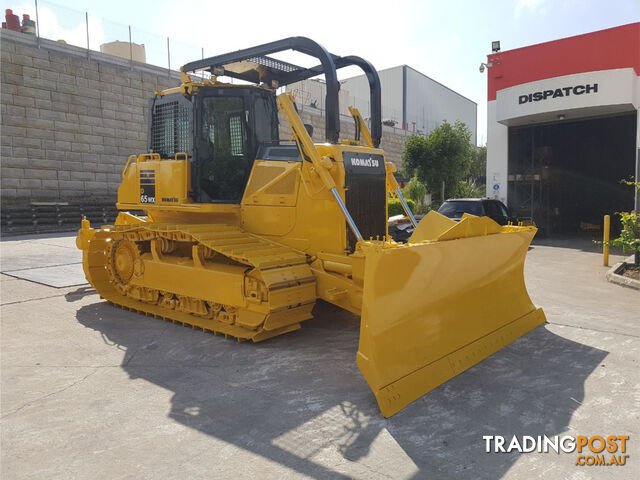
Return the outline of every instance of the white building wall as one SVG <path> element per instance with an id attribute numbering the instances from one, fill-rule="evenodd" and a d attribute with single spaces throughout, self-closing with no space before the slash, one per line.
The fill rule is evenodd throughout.
<path id="1" fill-rule="evenodd" d="M 308 79 L 285 86 L 285 90 L 293 94 L 297 105 L 313 105 L 319 110 L 325 111 L 326 91 L 326 84 L 322 81 L 315 79 Z M 340 113 L 344 115 L 350 115 L 348 108 L 349 104 L 349 92 L 341 88 L 339 95 L 339 105 Z"/>
<path id="2" fill-rule="evenodd" d="M 498 123 L 496 117 L 497 101 L 488 101 L 487 110 L 488 114 L 487 123 L 487 170 L 486 193 L 487 197 L 499 199 L 506 204 L 507 200 L 508 151 L 508 127 Z"/>
<path id="3" fill-rule="evenodd" d="M 414 130 L 423 134 L 427 134 L 442 124 L 445 120 L 452 124 L 458 121 L 464 122 L 470 130 L 472 135 L 472 144 L 476 145 L 477 127 L 477 104 L 447 87 L 407 66 L 406 103 L 406 113 L 407 127 L 410 131 Z"/>
<path id="4" fill-rule="evenodd" d="M 403 67 L 399 66 L 379 71 L 378 71 L 382 88 L 381 96 L 382 110 L 382 120 L 392 120 L 396 122 L 396 127 L 402 127 L 403 103 Z M 370 117 L 370 96 L 369 83 L 366 76 L 362 75 L 341 81 L 341 88 L 348 91 L 348 98 L 349 104 L 354 106 L 359 109 L 364 118 Z"/>
<path id="5" fill-rule="evenodd" d="M 497 107 L 496 120 L 506 125 L 522 125 L 559 120 L 557 115 L 564 115 L 566 119 L 586 118 L 590 116 L 631 111 L 638 107 L 635 90 L 638 77 L 633 68 L 623 68 L 575 74 L 534 81 L 499 90 L 496 96 Z M 557 97 L 550 96 L 546 99 L 537 101 L 519 101 L 536 92 L 558 92 L 563 94 Z M 575 94 L 571 89 L 568 95 L 561 89 L 579 86 L 589 86 L 592 90 L 597 84 L 597 91 L 593 90 L 588 93 Z"/>
<path id="6" fill-rule="evenodd" d="M 636 158 L 635 175 L 636 181 L 640 181 L 640 107 L 636 114 Z M 635 208 L 636 212 L 640 212 L 640 191 L 636 188 L 635 195 Z M 636 97 L 640 101 L 640 81 L 637 82 Z"/>
<path id="7" fill-rule="evenodd" d="M 487 197 L 498 198 L 506 203 L 507 195 L 508 153 L 508 126 L 535 124 L 559 121 L 560 114 L 565 121 L 637 110 L 640 106 L 640 79 L 632 68 L 624 68 L 568 75 L 531 82 L 515 86 L 498 91 L 495 100 L 487 102 Z M 598 85 L 597 92 L 586 94 L 564 96 L 533 102 L 520 102 L 519 98 L 537 92 L 541 92 L 579 85 L 594 85 Z M 636 159 L 640 158 L 640 114 L 638 113 L 638 130 L 636 142 L 637 150 Z M 640 177 L 640 166 L 637 161 L 636 170 Z"/>
<path id="8" fill-rule="evenodd" d="M 408 66 L 399 66 L 378 71 L 382 87 L 382 114 L 383 120 L 394 120 L 397 127 L 401 128 L 404 120 L 408 131 L 423 134 L 427 134 L 440 125 L 446 120 L 453 123 L 458 120 L 463 121 L 469 128 L 472 134 L 472 143 L 476 145 L 477 131 L 477 104 L 465 97 Z M 362 75 L 342 81 L 342 88 L 348 90 L 350 104 L 355 105 L 365 117 L 369 117 L 369 85 L 366 76 Z M 406 84 L 403 76 L 406 68 Z M 402 111 L 406 104 L 406 112 Z"/>

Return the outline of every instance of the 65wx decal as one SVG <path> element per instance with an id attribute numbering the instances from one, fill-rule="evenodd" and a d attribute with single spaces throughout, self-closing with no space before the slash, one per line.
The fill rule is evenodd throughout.
<path id="1" fill-rule="evenodd" d="M 149 169 L 141 169 L 139 173 L 140 187 L 140 203 L 155 203 L 155 170 Z"/>

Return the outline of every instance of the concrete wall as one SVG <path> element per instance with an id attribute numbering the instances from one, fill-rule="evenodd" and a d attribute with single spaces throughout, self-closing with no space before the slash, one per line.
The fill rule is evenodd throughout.
<path id="1" fill-rule="evenodd" d="M 169 78 L 167 70 L 139 65 L 131 66 L 129 61 L 93 52 L 88 55 L 86 50 L 42 39 L 41 48 L 37 48 L 35 37 L 2 29 L 0 34 L 1 70 L 1 104 L 2 126 L 0 133 L 2 149 L 1 180 L 3 202 L 10 199 L 49 200 L 85 199 L 91 197 L 114 197 L 121 178 L 121 171 L 128 155 L 145 151 L 147 130 L 146 117 L 147 103 L 154 91 L 175 85 L 179 77 Z"/>
<path id="2" fill-rule="evenodd" d="M 128 155 L 146 152 L 148 101 L 156 91 L 180 84 L 179 74 L 162 69 L 43 39 L 39 49 L 33 36 L 1 29 L 0 36 L 1 70 L 1 117 L 0 141 L 1 147 L 1 196 L 3 204 L 39 201 L 71 201 L 90 202 L 105 198 L 113 202 L 121 177 L 121 172 Z M 385 131 L 382 143 L 390 160 L 400 164 L 405 136 Z M 307 108 L 302 114 L 303 120 L 315 126 L 314 140 L 324 141 L 324 120 L 319 111 Z M 342 117 L 342 137 L 353 135 L 353 121 L 348 117 Z M 282 138 L 290 134 L 285 122 L 281 122 Z"/>

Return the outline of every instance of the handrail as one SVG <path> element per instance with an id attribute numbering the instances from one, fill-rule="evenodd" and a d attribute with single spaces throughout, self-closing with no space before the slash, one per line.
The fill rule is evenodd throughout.
<path id="1" fill-rule="evenodd" d="M 374 147 L 373 140 L 371 134 L 360 113 L 358 109 L 350 106 L 349 110 L 354 120 L 355 124 L 355 140 L 359 142 L 362 135 L 364 141 L 364 145 L 368 147 Z"/>
<path id="2" fill-rule="evenodd" d="M 122 172 L 122 177 L 124 178 L 128 168 L 131 161 L 136 159 L 136 155 L 129 155 L 128 159 Z"/>

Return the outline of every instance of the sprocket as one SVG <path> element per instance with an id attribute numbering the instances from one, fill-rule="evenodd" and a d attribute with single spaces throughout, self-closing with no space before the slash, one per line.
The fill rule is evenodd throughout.
<path id="1" fill-rule="evenodd" d="M 136 265 L 141 262 L 139 249 L 136 243 L 130 240 L 124 239 L 114 240 L 110 246 L 107 253 L 108 262 L 107 263 L 107 268 L 113 280 L 122 284 L 126 284 L 129 282 L 136 271 Z"/>

